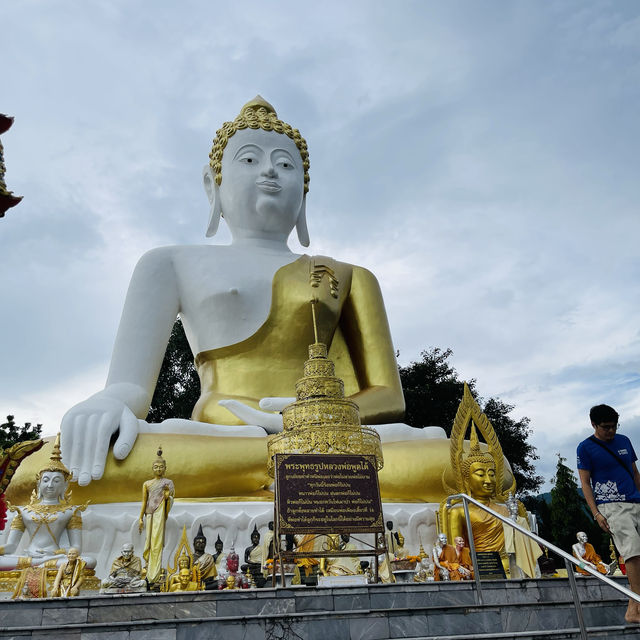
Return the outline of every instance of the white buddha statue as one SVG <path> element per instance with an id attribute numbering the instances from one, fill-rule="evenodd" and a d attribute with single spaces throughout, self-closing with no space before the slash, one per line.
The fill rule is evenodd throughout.
<path id="1" fill-rule="evenodd" d="M 441 493 L 441 476 L 448 459 L 448 441 L 430 454 L 410 441 L 427 437 L 427 433 L 402 424 L 404 401 L 383 300 L 376 278 L 366 269 L 321 256 L 294 255 L 286 243 L 294 227 L 303 246 L 309 245 L 305 208 L 309 182 L 307 145 L 296 129 L 278 119 L 273 107 L 259 96 L 243 107 L 239 116 L 218 129 L 208 165 L 204 168 L 204 184 L 210 203 L 209 237 L 216 233 L 221 215 L 231 230 L 231 245 L 170 246 L 154 249 L 143 256 L 134 270 L 125 303 L 105 388 L 66 412 L 61 425 L 63 456 L 80 488 L 80 494 L 97 502 L 113 500 L 112 481 L 123 487 L 119 500 L 135 500 L 128 481 L 135 473 L 143 479 L 147 466 L 139 442 L 148 437 L 148 449 L 162 432 L 164 447 L 190 462 L 173 475 L 182 497 L 257 495 L 272 483 L 266 472 L 266 435 L 282 429 L 281 409 L 291 401 L 309 346 L 314 340 L 310 300 L 317 298 L 318 339 L 328 345 L 338 376 L 344 380 L 346 395 L 358 403 L 363 424 L 378 426 L 384 444 L 385 468 L 382 473 L 383 496 L 404 499 L 438 500 Z M 156 425 L 145 422 L 171 329 L 180 314 L 201 381 L 201 395 L 190 420 L 172 419 Z"/>
<path id="2" fill-rule="evenodd" d="M 59 445 L 57 439 L 48 465 L 41 469 L 37 477 L 37 494 L 34 490 L 30 503 L 23 507 L 9 506 L 15 512 L 6 544 L 0 548 L 0 570 L 13 570 L 40 566 L 55 567 L 67 562 L 67 550 L 62 547 L 62 536 L 66 532 L 70 548 L 76 548 L 80 554 L 82 539 L 82 525 L 81 512 L 87 507 L 70 504 L 70 494 L 67 490 L 70 473 L 61 461 Z M 14 554 L 24 534 L 30 540 L 22 555 Z M 85 555 L 80 557 L 89 569 L 95 567 L 96 562 L 94 558 Z"/>

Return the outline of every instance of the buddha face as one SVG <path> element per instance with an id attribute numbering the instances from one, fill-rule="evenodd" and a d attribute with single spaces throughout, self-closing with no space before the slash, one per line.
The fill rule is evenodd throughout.
<path id="1" fill-rule="evenodd" d="M 188 569 L 190 565 L 190 561 L 188 556 L 181 556 L 178 560 L 178 567 L 179 567 L 181 571 L 185 569 L 189 570 Z"/>
<path id="2" fill-rule="evenodd" d="M 255 532 L 254 531 L 251 535 L 251 542 L 254 546 L 258 545 L 260 540 L 260 536 L 259 533 Z"/>
<path id="3" fill-rule="evenodd" d="M 478 499 L 489 499 L 495 495 L 496 485 L 496 472 L 495 465 L 490 462 L 474 462 L 470 465 L 468 482 L 471 496 Z"/>
<path id="4" fill-rule="evenodd" d="M 295 225 L 303 203 L 304 183 L 304 171 L 299 150 L 288 136 L 271 131 L 246 129 L 237 132 L 230 138 L 224 151 L 222 162 L 222 183 L 219 187 L 219 195 L 222 212 L 234 238 L 272 237 L 277 238 L 287 237 Z"/>
<path id="5" fill-rule="evenodd" d="M 216 541 L 214 545 L 214 547 L 216 551 L 218 554 L 222 552 L 223 548 L 223 542 L 221 541 Z"/>
<path id="6" fill-rule="evenodd" d="M 166 470 L 166 466 L 165 462 L 157 461 L 153 463 L 152 468 L 155 477 L 159 477 L 157 478 L 163 477 Z"/>
<path id="7" fill-rule="evenodd" d="M 180 572 L 179 576 L 179 580 L 181 588 L 185 589 L 188 585 L 190 581 L 190 573 L 188 569 L 181 569 Z"/>
<path id="8" fill-rule="evenodd" d="M 40 498 L 45 502 L 52 503 L 58 502 L 61 497 L 63 496 L 66 489 L 67 483 L 62 472 L 56 471 L 44 471 L 41 476 L 38 487 L 38 493 Z"/>
<path id="9" fill-rule="evenodd" d="M 206 538 L 201 537 L 197 537 L 193 539 L 194 550 L 199 553 L 203 553 L 205 549 L 206 545 Z"/>

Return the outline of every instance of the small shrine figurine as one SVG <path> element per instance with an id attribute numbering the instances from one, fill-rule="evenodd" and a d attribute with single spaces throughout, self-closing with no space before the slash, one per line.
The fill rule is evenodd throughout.
<path id="1" fill-rule="evenodd" d="M 183 570 L 187 570 L 191 576 L 191 558 L 185 553 L 184 553 L 178 557 L 175 572 L 170 574 L 167 579 L 166 587 L 166 591 L 174 591 L 173 587 L 180 582 L 180 575 Z"/>
<path id="2" fill-rule="evenodd" d="M 79 550 L 73 547 L 68 550 L 66 561 L 61 564 L 55 579 L 51 593 L 52 597 L 75 597 L 79 595 L 79 592 L 84 580 L 84 572 L 85 562 L 79 556 Z"/>
<path id="3" fill-rule="evenodd" d="M 273 560 L 274 556 L 274 547 L 273 543 L 274 537 L 274 521 L 269 521 L 268 525 L 268 529 L 262 538 L 262 557 L 263 567 L 269 558 Z"/>
<path id="4" fill-rule="evenodd" d="M 388 551 L 392 558 L 402 558 L 407 554 L 404 552 L 403 543 L 400 543 L 400 537 L 402 534 L 398 531 L 394 530 L 394 523 L 390 520 L 386 522 L 387 531 L 385 533 L 385 537 Z"/>
<path id="5" fill-rule="evenodd" d="M 432 554 L 432 559 L 435 566 L 434 573 L 434 577 L 436 581 L 448 581 L 450 578 L 448 569 L 440 563 L 440 557 L 444 549 L 448 544 L 448 540 L 446 534 L 440 532 L 433 547 Z"/>
<path id="6" fill-rule="evenodd" d="M 225 566 L 226 554 L 223 553 L 223 542 L 218 534 L 217 538 L 214 544 L 215 553 L 213 554 L 213 558 L 215 562 L 216 566 L 217 573 L 221 572 Z"/>
<path id="7" fill-rule="evenodd" d="M 454 539 L 455 547 L 446 543 L 442 549 L 439 559 L 440 565 L 447 570 L 451 581 L 466 580 L 470 580 L 474 577 L 472 564 L 469 550 L 465 545 L 465 540 L 460 535 Z"/>
<path id="8" fill-rule="evenodd" d="M 170 592 L 185 591 L 199 591 L 199 582 L 196 580 L 192 580 L 192 572 L 187 568 L 181 568 L 177 576 L 172 583 L 169 589 Z"/>
<path id="9" fill-rule="evenodd" d="M 226 572 L 219 577 L 218 584 L 218 590 L 231 589 L 249 589 L 249 583 L 244 575 L 238 572 L 239 568 L 239 558 L 232 544 L 230 552 L 226 558 Z"/>
<path id="10" fill-rule="evenodd" d="M 603 562 L 600 556 L 596 553 L 594 548 L 588 541 L 588 535 L 584 532 L 578 532 L 576 535 L 578 542 L 572 546 L 572 551 L 574 556 L 588 566 L 596 570 L 602 574 L 607 575 L 610 573 L 610 567 Z M 582 575 L 589 575 L 589 573 L 580 567 L 576 567 L 576 571 Z"/>
<path id="11" fill-rule="evenodd" d="M 139 532 L 146 528 L 145 545 L 143 555 L 146 565 L 146 579 L 151 589 L 161 579 L 162 567 L 162 558 L 165 539 L 165 529 L 167 517 L 173 503 L 175 491 L 173 482 L 169 479 L 164 477 L 166 470 L 166 463 L 162 456 L 162 448 L 158 448 L 157 457 L 152 466 L 154 478 L 143 483 L 142 505 L 139 521 Z"/>
<path id="12" fill-rule="evenodd" d="M 141 559 L 134 555 L 134 548 L 132 543 L 124 543 L 121 549 L 121 555 L 116 558 L 112 564 L 110 573 L 108 577 L 102 581 L 100 593 L 135 593 L 147 591 L 147 582 L 142 576 L 142 566 Z"/>
<path id="13" fill-rule="evenodd" d="M 256 524 L 251 534 L 251 545 L 245 548 L 244 557 L 245 564 L 247 563 L 249 572 L 250 572 L 254 582 L 258 588 L 264 587 L 266 581 L 262 571 L 263 561 L 263 549 L 260 543 L 260 534 L 257 529 Z"/>
<path id="14" fill-rule="evenodd" d="M 549 557 L 549 553 L 548 549 L 545 545 L 543 548 L 543 554 L 538 560 L 538 564 L 542 577 L 548 577 L 552 576 L 557 572 L 556 563 L 554 559 Z"/>
<path id="15" fill-rule="evenodd" d="M 425 555 L 416 566 L 414 574 L 413 581 L 417 583 L 421 583 L 430 582 L 435 580 L 434 572 L 436 567 L 430 557 Z"/>
<path id="16" fill-rule="evenodd" d="M 200 573 L 200 579 L 206 584 L 216 580 L 218 573 L 215 560 L 213 556 L 205 551 L 207 540 L 203 532 L 202 525 L 199 525 L 198 531 L 193 540 L 193 546 L 194 550 L 193 557 L 194 564 L 198 569 Z"/>

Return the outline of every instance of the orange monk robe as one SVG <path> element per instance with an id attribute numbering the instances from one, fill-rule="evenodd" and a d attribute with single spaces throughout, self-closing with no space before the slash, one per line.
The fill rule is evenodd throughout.
<path id="1" fill-rule="evenodd" d="M 607 567 L 602 561 L 600 556 L 596 553 L 594 547 L 588 542 L 584 544 L 585 549 L 584 560 L 585 560 L 595 565 L 597 570 L 601 573 L 606 575 L 608 571 Z M 576 570 L 581 574 L 586 575 L 590 575 L 588 572 L 576 566 Z M 580 560 L 574 552 L 574 556 L 579 560 Z"/>
<path id="2" fill-rule="evenodd" d="M 474 578 L 473 568 L 469 549 L 464 546 L 459 555 L 455 546 L 448 544 L 444 546 L 438 560 L 442 566 L 449 570 L 450 580 L 454 581 Z M 471 572 L 470 576 L 463 576 L 458 570 L 461 566 Z"/>
<path id="3" fill-rule="evenodd" d="M 298 545 L 298 551 L 303 552 L 312 552 L 317 550 L 318 543 L 321 538 L 314 534 L 305 534 L 302 538 Z M 312 573 L 313 567 L 319 565 L 319 560 L 312 557 L 304 558 L 297 559 L 296 564 L 300 567 L 304 569 L 306 577 Z"/>

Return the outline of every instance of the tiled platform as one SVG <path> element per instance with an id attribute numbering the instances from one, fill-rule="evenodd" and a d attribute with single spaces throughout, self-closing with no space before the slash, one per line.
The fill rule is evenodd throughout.
<path id="1" fill-rule="evenodd" d="M 19 602 L 0 601 L 0 637 L 45 640 L 330 640 L 383 640 L 394 638 L 437 639 L 476 639 L 578 638 L 577 621 L 567 579 L 550 580 L 498 581 L 483 585 L 484 607 L 476 604 L 474 584 L 448 583 L 377 585 L 337 588 L 311 588 L 301 587 L 244 591 L 173 594 L 135 594 Z M 624 627 L 622 623 L 626 603 L 612 588 L 600 585 L 595 579 L 581 579 L 579 588 L 590 638 L 640 638 L 640 627 Z"/>

